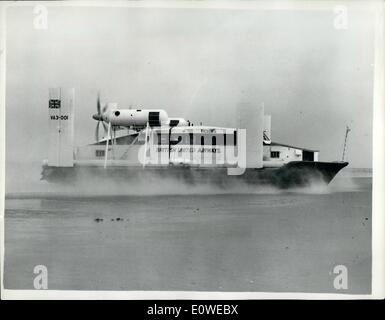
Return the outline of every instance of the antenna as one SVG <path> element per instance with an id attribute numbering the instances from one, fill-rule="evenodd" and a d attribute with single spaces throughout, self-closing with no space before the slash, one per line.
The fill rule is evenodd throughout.
<path id="1" fill-rule="evenodd" d="M 342 161 L 344 161 L 345 157 L 346 149 L 347 141 L 348 133 L 352 130 L 347 126 L 346 125 L 346 130 L 345 134 L 344 145 L 343 150 Z"/>

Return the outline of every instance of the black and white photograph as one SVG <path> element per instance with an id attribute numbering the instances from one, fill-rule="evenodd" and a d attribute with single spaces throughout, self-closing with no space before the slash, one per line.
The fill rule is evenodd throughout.
<path id="1" fill-rule="evenodd" d="M 254 299 L 265 298 L 368 299 L 384 297 L 384 110 L 384 4 L 380 1 L 119 1 L 92 1 L 16 2 L 1 3 L 1 66 L 2 176 L 2 299 L 76 299 L 80 298 L 167 299 Z"/>

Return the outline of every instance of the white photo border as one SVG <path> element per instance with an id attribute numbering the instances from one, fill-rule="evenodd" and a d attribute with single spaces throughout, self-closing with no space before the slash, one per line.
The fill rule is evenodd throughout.
<path id="1" fill-rule="evenodd" d="M 0 249 L 1 257 L 1 299 L 24 300 L 74 300 L 103 300 L 149 300 L 153 299 L 168 300 L 180 299 L 203 300 L 283 299 L 325 300 L 372 299 L 383 299 L 385 295 L 385 236 L 385 172 L 384 168 L 385 160 L 385 106 L 384 55 L 385 50 L 384 25 L 384 12 L 385 4 L 382 0 L 364 1 L 258 1 L 198 1 L 194 0 L 186 1 L 167 0 L 151 1 L 18 1 L 14 2 L 8 1 L 0 3 L 0 133 L 0 159 L 1 163 L 0 174 L 0 221 L 1 243 Z M 8 7 L 23 6 L 35 6 L 42 5 L 49 7 L 69 6 L 74 7 L 113 7 L 170 8 L 209 9 L 266 10 L 332 10 L 333 6 L 338 5 L 347 6 L 349 10 L 365 10 L 368 14 L 372 14 L 375 20 L 373 112 L 373 170 L 372 227 L 372 293 L 367 295 L 357 294 L 329 293 L 257 292 L 207 292 L 185 291 L 94 291 L 56 290 L 12 290 L 4 288 L 4 213 L 5 191 L 5 135 L 6 89 L 6 12 Z"/>

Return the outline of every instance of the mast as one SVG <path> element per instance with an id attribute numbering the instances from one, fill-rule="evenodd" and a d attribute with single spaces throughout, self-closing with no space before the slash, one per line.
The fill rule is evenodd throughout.
<path id="1" fill-rule="evenodd" d="M 344 161 L 345 157 L 346 149 L 348 134 L 351 130 L 348 126 L 346 126 L 346 130 L 345 135 L 344 144 L 342 157 L 342 161 Z"/>

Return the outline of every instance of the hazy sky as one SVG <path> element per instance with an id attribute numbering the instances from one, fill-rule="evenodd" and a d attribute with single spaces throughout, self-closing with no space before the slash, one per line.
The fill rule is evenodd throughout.
<path id="1" fill-rule="evenodd" d="M 57 86 L 74 87 L 76 96 L 75 143 L 79 145 L 93 142 L 95 122 L 90 116 L 96 111 L 96 94 L 100 89 L 103 101 L 117 102 L 121 107 L 164 108 L 170 115 L 217 126 L 231 125 L 235 115 L 235 106 L 240 102 L 265 105 L 265 113 L 272 115 L 272 139 L 276 141 L 320 150 L 320 160 L 341 160 L 345 127 L 348 123 L 352 129 L 349 137 L 347 157 L 353 167 L 371 167 L 372 149 L 373 43 L 373 17 L 365 10 L 348 10 L 348 30 L 335 30 L 333 9 L 318 11 L 246 11 L 238 10 L 176 9 L 48 7 L 48 30 L 36 30 L 33 26 L 33 7 L 14 7 L 7 10 L 7 45 L 6 120 L 7 160 L 40 161 L 47 157 L 48 125 L 47 106 L 48 88 Z"/>

